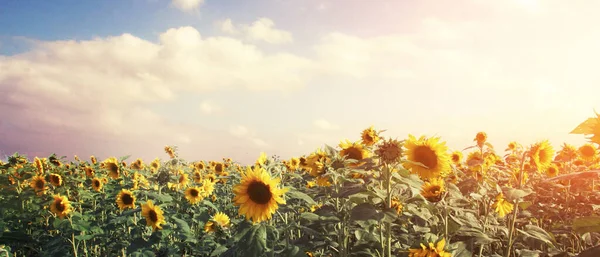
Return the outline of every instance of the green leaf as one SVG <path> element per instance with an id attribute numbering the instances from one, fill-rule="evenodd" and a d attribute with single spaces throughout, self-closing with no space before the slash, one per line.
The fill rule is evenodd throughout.
<path id="1" fill-rule="evenodd" d="M 547 232 L 541 228 L 537 226 L 533 225 L 526 225 L 524 230 L 522 230 L 518 229 L 518 231 L 528 237 L 539 240 L 549 245 L 554 246 L 555 242 L 555 239 Z"/>
<path id="2" fill-rule="evenodd" d="M 297 199 L 302 200 L 311 205 L 313 205 L 317 203 L 308 195 L 304 193 L 294 189 L 289 191 L 285 194 L 286 196 L 292 199 Z"/>
<path id="3" fill-rule="evenodd" d="M 347 197 L 361 192 L 365 190 L 363 186 L 354 186 L 352 187 L 346 187 L 342 188 L 342 191 L 337 194 L 336 194 L 332 197 L 341 198 L 347 198 Z"/>
<path id="4" fill-rule="evenodd" d="M 598 118 L 588 118 L 587 120 L 579 124 L 576 128 L 572 130 L 569 134 L 583 134 L 585 135 L 594 134 L 594 128 L 598 123 Z"/>
<path id="5" fill-rule="evenodd" d="M 368 203 L 364 203 L 362 204 L 356 205 L 351 211 L 351 220 L 361 220 L 376 219 L 378 220 L 382 218 L 383 214 L 377 211 L 377 209 L 372 205 Z"/>
<path id="6" fill-rule="evenodd" d="M 573 220 L 573 230 L 578 233 L 581 234 L 589 232 L 600 232 L 600 217 L 596 216 L 591 216 L 589 217 L 583 217 L 577 218 Z"/>
<path id="7" fill-rule="evenodd" d="M 525 210 L 532 205 L 532 202 L 530 201 L 523 201 L 525 202 L 521 202 L 518 204 L 521 209 Z"/>
<path id="8" fill-rule="evenodd" d="M 522 199 L 522 198 L 527 196 L 533 193 L 533 190 L 529 189 L 525 189 L 525 190 L 510 188 L 507 192 L 506 197 L 507 199 L 512 200 Z"/>
<path id="9" fill-rule="evenodd" d="M 175 217 L 171 217 L 171 218 L 176 226 L 177 226 L 179 232 L 182 233 L 187 236 L 191 236 L 191 231 L 189 226 L 187 222 L 186 221 Z"/>
<path id="10" fill-rule="evenodd" d="M 76 238 L 74 239 L 81 240 L 89 240 L 93 238 L 95 236 L 93 235 L 79 235 L 74 237 Z"/>

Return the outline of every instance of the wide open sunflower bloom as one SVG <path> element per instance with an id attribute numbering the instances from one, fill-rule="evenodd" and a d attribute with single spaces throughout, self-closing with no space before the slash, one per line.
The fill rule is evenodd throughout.
<path id="1" fill-rule="evenodd" d="M 427 179 L 445 176 L 451 167 L 450 164 L 450 156 L 448 153 L 448 149 L 444 142 L 439 142 L 440 138 L 436 137 L 427 138 L 422 136 L 417 140 L 413 135 L 409 135 L 409 139 L 405 141 L 404 146 L 406 149 L 405 154 L 410 162 L 403 163 L 406 168 L 419 175 L 423 180 Z M 426 167 L 424 167 L 415 163 L 420 163 Z"/>
<path id="2" fill-rule="evenodd" d="M 43 176 L 36 176 L 32 178 L 30 184 L 31 188 L 33 188 L 35 192 L 39 195 L 45 194 L 45 193 L 48 188 L 46 184 L 46 182 Z"/>
<path id="3" fill-rule="evenodd" d="M 245 215 L 247 220 L 252 219 L 253 223 L 258 223 L 270 219 L 278 208 L 278 204 L 285 204 L 286 202 L 283 196 L 288 190 L 287 188 L 278 188 L 280 178 L 271 178 L 270 174 L 263 168 L 255 166 L 254 170 L 248 167 L 246 171 L 242 176 L 240 183 L 232 188 L 235 195 L 233 199 L 234 204 L 240 207 L 238 211 L 240 215 Z"/>
<path id="4" fill-rule="evenodd" d="M 62 219 L 72 212 L 72 209 L 69 201 L 67 197 L 66 196 L 62 196 L 59 194 L 53 196 L 54 199 L 50 206 L 50 211 L 55 214 L 61 219 Z"/>
<path id="5" fill-rule="evenodd" d="M 97 178 L 93 178 L 92 181 L 92 189 L 98 192 L 102 190 L 103 185 L 103 181 L 101 179 Z"/>
<path id="6" fill-rule="evenodd" d="M 371 153 L 359 142 L 351 142 L 348 140 L 342 142 L 338 146 L 342 149 L 339 153 L 340 156 L 350 160 L 360 161 L 371 156 Z M 354 163 L 348 165 L 351 167 L 356 167 L 361 165 L 364 163 L 358 162 Z"/>
<path id="7" fill-rule="evenodd" d="M 421 195 L 425 198 L 430 202 L 437 202 L 441 200 L 442 194 L 445 190 L 445 184 L 443 179 L 437 178 L 433 178 L 423 184 L 421 190 Z"/>
<path id="8" fill-rule="evenodd" d="M 160 208 L 160 207 L 153 204 L 152 200 L 148 200 L 145 205 L 144 203 L 142 206 L 142 216 L 145 217 L 148 226 L 152 227 L 154 231 L 161 229 L 162 229 L 162 224 L 165 224 L 166 222 L 164 218 L 164 213 Z"/>
<path id="9" fill-rule="evenodd" d="M 362 144 L 366 146 L 371 146 L 377 143 L 380 139 L 380 138 L 377 131 L 374 130 L 374 126 L 372 126 L 362 131 L 361 136 Z"/>
<path id="10" fill-rule="evenodd" d="M 423 244 L 420 245 L 422 249 L 409 249 L 409 257 L 452 257 L 452 254 L 444 250 L 445 244 L 445 239 L 441 239 L 435 246 L 432 242 L 429 243 L 429 247 L 427 247 Z"/>
<path id="11" fill-rule="evenodd" d="M 186 198 L 190 204 L 195 204 L 199 202 L 204 198 L 202 195 L 202 189 L 197 187 L 189 187 L 184 193 Z"/>
<path id="12" fill-rule="evenodd" d="M 132 192 L 128 190 L 124 189 L 122 189 L 122 191 L 118 194 L 116 198 L 116 202 L 120 210 L 123 210 L 127 208 L 136 208 L 135 206 L 135 202 L 136 198 Z"/>

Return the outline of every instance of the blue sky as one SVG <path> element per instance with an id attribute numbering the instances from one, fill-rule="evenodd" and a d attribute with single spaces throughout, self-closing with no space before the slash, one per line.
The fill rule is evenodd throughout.
<path id="1" fill-rule="evenodd" d="M 219 159 L 224 156 L 251 163 L 262 151 L 287 158 L 306 154 L 325 144 L 335 145 L 343 139 L 358 140 L 360 131 L 372 125 L 379 129 L 388 129 L 384 136 L 403 139 L 409 134 L 439 136 L 453 149 L 462 149 L 470 145 L 476 132 L 487 131 L 492 142 L 501 152 L 508 142 L 515 140 L 527 144 L 547 138 L 558 148 L 563 142 L 578 144 L 585 142 L 582 136 L 567 134 L 580 122 L 593 115 L 594 108 L 600 111 L 597 99 L 600 76 L 595 69 L 600 56 L 600 33 L 588 25 L 599 22 L 593 11 L 599 3 L 524 0 L 494 1 L 464 0 L 448 3 L 433 1 L 330 1 L 310 0 L 210 1 L 186 0 L 28 1 L 0 0 L 0 103 L 0 111 L 9 113 L 0 122 L 0 152 L 10 154 L 16 151 L 42 156 L 51 154 L 109 157 L 129 154 L 147 159 L 164 156 L 163 145 L 177 145 L 185 159 Z"/>

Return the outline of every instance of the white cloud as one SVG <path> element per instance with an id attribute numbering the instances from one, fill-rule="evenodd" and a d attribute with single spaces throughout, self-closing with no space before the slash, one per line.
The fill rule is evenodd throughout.
<path id="1" fill-rule="evenodd" d="M 266 147 L 270 145 L 263 140 L 259 138 L 251 138 L 251 140 L 256 146 L 261 147 Z"/>
<path id="2" fill-rule="evenodd" d="M 187 12 L 198 10 L 198 9 L 204 2 L 204 0 L 172 0 L 171 4 L 178 9 L 182 11 Z"/>
<path id="3" fill-rule="evenodd" d="M 314 126 L 321 129 L 326 130 L 338 130 L 340 127 L 338 125 L 330 123 L 330 122 L 324 119 L 318 119 L 313 122 L 313 124 Z"/>
<path id="4" fill-rule="evenodd" d="M 219 112 L 221 109 L 221 107 L 215 104 L 208 101 L 203 101 L 200 105 L 200 110 L 205 114 L 214 114 L 215 112 Z"/>
<path id="5" fill-rule="evenodd" d="M 242 137 L 246 136 L 249 132 L 247 128 L 245 126 L 237 125 L 235 126 L 231 126 L 229 130 L 229 132 L 233 135 L 237 137 Z"/>
<path id="6" fill-rule="evenodd" d="M 229 34 L 236 35 L 241 33 L 248 41 L 263 41 L 272 44 L 281 44 L 293 42 L 293 37 L 291 32 L 275 28 L 275 24 L 273 20 L 266 18 L 259 18 L 258 20 L 249 25 L 245 24 L 234 25 L 231 19 L 227 19 L 216 24 L 222 32 Z"/>

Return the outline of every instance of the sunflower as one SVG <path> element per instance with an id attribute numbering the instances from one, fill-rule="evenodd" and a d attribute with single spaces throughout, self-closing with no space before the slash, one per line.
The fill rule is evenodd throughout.
<path id="1" fill-rule="evenodd" d="M 496 201 L 492 206 L 498 214 L 500 218 L 503 218 L 507 214 L 512 212 L 514 208 L 514 205 L 506 200 L 504 197 L 503 193 L 501 193 L 496 196 Z"/>
<path id="2" fill-rule="evenodd" d="M 192 173 L 192 178 L 195 183 L 201 183 L 202 181 L 202 174 L 199 170 L 195 170 L 193 174 Z"/>
<path id="3" fill-rule="evenodd" d="M 34 160 L 34 164 L 37 170 L 38 174 L 40 174 L 44 173 L 44 166 L 41 160 L 37 157 L 35 157 Z"/>
<path id="4" fill-rule="evenodd" d="M 262 166 L 264 167 L 268 160 L 268 158 L 265 152 L 261 152 L 261 153 L 258 159 L 256 160 L 255 165 Z"/>
<path id="5" fill-rule="evenodd" d="M 597 150 L 596 147 L 588 143 L 587 143 L 578 148 L 578 152 L 580 157 L 584 160 L 587 161 L 593 161 L 597 154 Z"/>
<path id="6" fill-rule="evenodd" d="M 95 176 L 95 172 L 93 168 L 88 166 L 85 166 L 83 169 L 86 175 L 86 176 L 90 177 L 94 177 Z"/>
<path id="7" fill-rule="evenodd" d="M 559 172 L 559 168 L 557 164 L 553 163 L 547 168 L 546 173 L 549 177 L 553 177 L 557 176 Z"/>
<path id="8" fill-rule="evenodd" d="M 543 140 L 531 146 L 530 151 L 530 155 L 532 163 L 531 163 L 537 170 L 539 172 L 546 170 L 551 163 L 553 159 L 554 150 L 550 144 L 547 140 Z"/>
<path id="9" fill-rule="evenodd" d="M 360 142 L 355 142 L 353 143 L 348 140 L 344 141 L 346 142 L 342 141 L 339 145 L 342 149 L 339 153 L 341 157 L 346 157 L 344 158 L 359 161 L 364 159 L 370 157 L 371 153 L 366 149 L 364 147 Z M 355 167 L 361 165 L 365 163 L 353 163 L 349 165 L 351 167 Z"/>
<path id="10" fill-rule="evenodd" d="M 442 194 L 445 190 L 445 185 L 443 180 L 439 178 L 434 178 L 423 183 L 421 191 L 421 195 L 429 201 L 432 202 L 437 202 L 441 200 Z"/>
<path id="11" fill-rule="evenodd" d="M 514 151 L 512 152 L 516 151 L 519 146 L 519 144 L 517 142 L 513 141 L 511 142 L 510 142 L 505 150 L 506 151 Z"/>
<path id="12" fill-rule="evenodd" d="M 176 157 L 174 148 L 170 146 L 165 146 L 164 151 L 168 154 L 171 159 L 174 159 Z"/>
<path id="13" fill-rule="evenodd" d="M 136 170 L 141 170 L 145 167 L 144 166 L 142 159 L 138 158 L 138 159 L 130 164 L 130 168 Z"/>
<path id="14" fill-rule="evenodd" d="M 486 142 L 487 138 L 487 134 L 484 132 L 478 132 L 476 135 L 476 136 L 473 141 L 476 141 L 478 147 L 482 148 Z"/>
<path id="15" fill-rule="evenodd" d="M 58 174 L 50 174 L 49 176 L 49 180 L 52 185 L 56 187 L 58 187 L 62 185 L 63 183 L 62 177 Z"/>
<path id="16" fill-rule="evenodd" d="M 160 168 L 161 164 L 160 159 L 157 158 L 153 160 L 150 165 L 152 170 L 153 171 L 155 172 L 156 171 Z"/>
<path id="17" fill-rule="evenodd" d="M 201 195 L 202 189 L 197 187 L 191 187 L 185 190 L 185 197 L 189 202 L 191 204 L 195 204 L 199 202 L 203 199 L 203 196 Z"/>
<path id="18" fill-rule="evenodd" d="M 70 213 L 72 212 L 71 206 L 69 201 L 66 196 L 62 196 L 59 194 L 53 196 L 54 199 L 50 206 L 50 211 L 55 214 L 61 219 L 62 219 Z"/>
<path id="19" fill-rule="evenodd" d="M 36 176 L 32 178 L 30 184 L 31 188 L 33 188 L 35 192 L 39 195 L 45 194 L 45 193 L 48 188 L 46 185 L 46 181 L 43 176 Z"/>
<path id="20" fill-rule="evenodd" d="M 224 228 L 222 229 L 229 227 L 230 225 L 230 221 L 229 217 L 225 214 L 221 212 L 217 212 L 205 225 L 204 228 L 205 232 L 209 233 L 214 232 L 216 231 L 217 227 Z"/>
<path id="21" fill-rule="evenodd" d="M 403 205 L 402 204 L 398 199 L 394 198 L 391 203 L 391 207 L 396 210 L 397 214 L 399 214 L 401 213 L 403 209 Z"/>
<path id="22" fill-rule="evenodd" d="M 394 139 L 388 139 L 387 141 L 383 141 L 378 147 L 375 151 L 375 153 L 379 158 L 380 161 L 384 163 L 394 163 L 400 161 L 401 156 L 403 151 L 402 146 L 402 142 Z"/>
<path id="23" fill-rule="evenodd" d="M 331 180 L 328 176 L 324 175 L 317 178 L 315 182 L 317 186 L 325 187 L 329 187 L 332 186 Z"/>
<path id="24" fill-rule="evenodd" d="M 97 164 L 97 158 L 96 157 L 92 155 L 91 157 L 90 155 L 90 159 L 92 163 L 93 164 L 95 164 L 93 165 Z"/>
<path id="25" fill-rule="evenodd" d="M 93 178 L 92 181 L 92 186 L 93 190 L 97 191 L 97 192 L 101 191 L 103 186 L 103 182 L 102 180 L 97 178 Z"/>
<path id="26" fill-rule="evenodd" d="M 451 155 L 451 159 L 454 164 L 458 164 L 462 162 L 463 156 L 462 152 L 458 151 L 453 151 Z"/>
<path id="27" fill-rule="evenodd" d="M 412 170 L 412 172 L 418 174 L 423 179 L 435 178 L 441 176 L 445 176 L 450 168 L 450 157 L 448 153 L 448 149 L 444 142 L 439 142 L 439 138 L 435 137 L 429 138 L 422 136 L 417 140 L 413 135 L 409 135 L 409 139 L 404 143 L 407 159 L 411 162 L 404 163 L 405 168 Z M 424 167 L 415 163 L 419 163 L 425 166 Z"/>
<path id="28" fill-rule="evenodd" d="M 270 174 L 264 169 L 260 167 L 256 167 L 253 169 L 248 168 L 242 176 L 240 183 L 232 188 L 235 195 L 233 199 L 235 205 L 239 207 L 239 215 L 245 215 L 247 220 L 252 219 L 253 223 L 258 223 L 270 219 L 272 215 L 278 208 L 278 204 L 285 204 L 286 202 L 283 196 L 288 190 L 287 188 L 280 189 L 278 186 L 280 179 L 278 178 L 271 178 Z"/>
<path id="29" fill-rule="evenodd" d="M 289 160 L 289 165 L 288 169 L 291 171 L 295 171 L 295 170 L 299 169 L 300 163 L 300 159 L 294 157 Z"/>
<path id="30" fill-rule="evenodd" d="M 162 224 L 165 224 L 166 222 L 163 215 L 164 213 L 159 206 L 154 205 L 152 201 L 153 200 L 148 200 L 145 205 L 144 203 L 142 206 L 142 216 L 145 217 L 147 225 L 148 226 L 152 227 L 154 231 L 161 229 L 162 229 Z"/>
<path id="31" fill-rule="evenodd" d="M 122 189 L 120 193 L 118 194 L 116 198 L 116 202 L 120 210 L 123 210 L 127 208 L 132 208 L 130 209 L 136 208 L 135 203 L 136 198 L 132 192 L 126 189 Z"/>
<path id="32" fill-rule="evenodd" d="M 441 239 L 435 246 L 432 242 L 429 243 L 429 247 L 427 247 L 423 244 L 421 242 L 421 249 L 409 249 L 409 257 L 452 257 L 452 254 L 448 252 L 444 251 L 445 243 L 445 239 Z"/>
<path id="33" fill-rule="evenodd" d="M 206 179 L 205 178 L 202 182 L 201 192 L 204 197 L 207 197 L 213 194 L 215 182 L 214 180 Z"/>
<path id="34" fill-rule="evenodd" d="M 218 162 L 220 163 L 215 163 L 213 167 L 213 171 L 218 174 L 219 174 L 224 171 L 224 167 L 223 163 L 222 163 Z"/>
<path id="35" fill-rule="evenodd" d="M 111 178 L 115 179 L 119 178 L 120 174 L 120 172 L 119 163 L 115 157 L 110 157 L 103 162 L 104 166 L 104 168 L 108 170 L 109 174 L 108 174 Z"/>
<path id="36" fill-rule="evenodd" d="M 364 130 L 363 130 L 361 134 L 362 144 L 366 146 L 371 146 L 377 143 L 380 139 L 379 135 L 378 135 L 377 131 L 375 131 L 373 126 L 372 126 L 368 128 Z"/>

